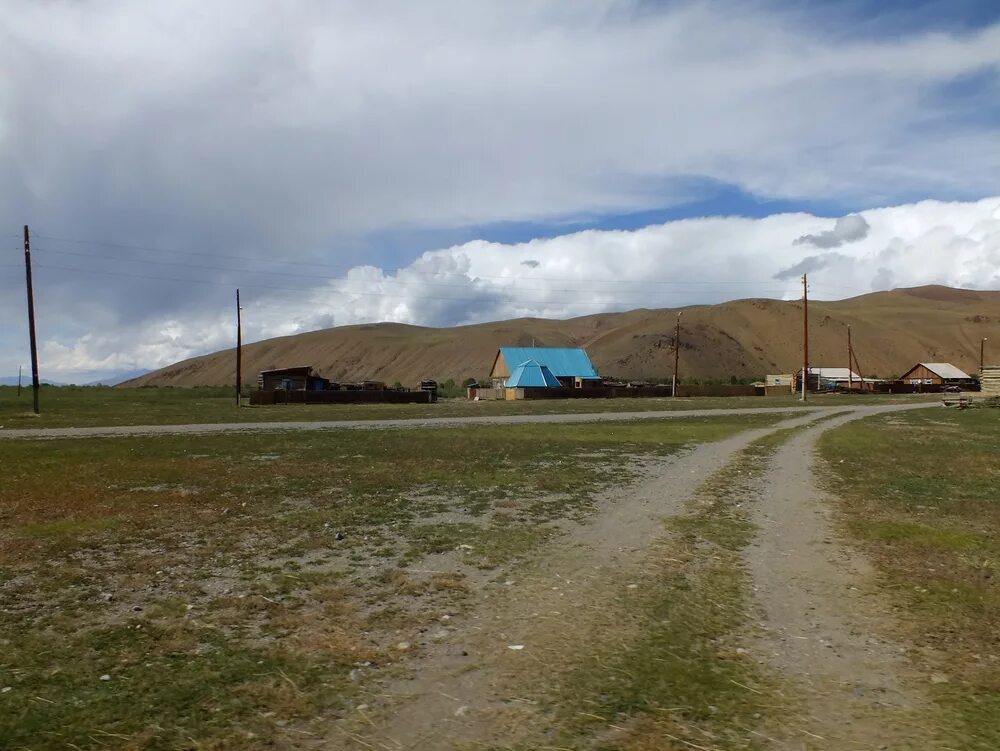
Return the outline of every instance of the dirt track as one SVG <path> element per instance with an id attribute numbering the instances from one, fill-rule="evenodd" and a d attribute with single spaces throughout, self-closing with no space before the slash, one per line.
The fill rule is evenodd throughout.
<path id="1" fill-rule="evenodd" d="M 508 425 L 534 423 L 569 423 L 667 419 L 752 414 L 797 414 L 807 410 L 810 414 L 821 415 L 842 411 L 844 407 L 774 407 L 770 408 L 698 409 L 684 410 L 571 414 L 551 414 L 474 417 L 449 417 L 413 419 L 224 423 L 57 428 L 13 429 L 0 429 L 0 439 L 78 438 L 147 435 L 202 434 L 241 432 L 383 429 L 446 427 L 460 425 Z M 862 411 L 868 409 L 884 409 L 880 407 L 859 407 Z"/>
<path id="2" fill-rule="evenodd" d="M 631 572 L 640 573 L 649 547 L 662 533 L 661 519 L 684 512 L 686 502 L 704 479 L 723 467 L 750 442 L 777 429 L 807 424 L 836 410 L 818 410 L 670 458 L 647 481 L 604 498 L 595 517 L 558 540 L 514 582 L 486 584 L 471 612 L 449 623 L 446 636 L 427 645 L 410 678 L 376 688 L 363 723 L 343 722 L 339 742 L 360 748 L 424 750 L 531 746 L 546 722 L 535 705 L 520 698 L 526 675 L 544 676 L 547 662 L 586 645 L 610 602 L 618 600 Z M 763 635 L 754 646 L 755 657 L 775 670 L 794 699 L 795 715 L 780 727 L 769 727 L 771 749 L 910 748 L 923 733 L 906 724 L 923 701 L 896 644 L 892 643 L 888 609 L 873 590 L 865 560 L 835 538 L 826 517 L 830 511 L 812 483 L 811 464 L 816 437 L 827 429 L 859 417 L 927 405 L 862 407 L 811 428 L 777 452 L 757 501 L 758 542 L 747 553 Z"/>
<path id="3" fill-rule="evenodd" d="M 831 500 L 817 487 L 811 465 L 818 436 L 860 416 L 853 413 L 817 424 L 783 445 L 773 457 L 761 496 L 754 505 L 753 519 L 759 529 L 755 543 L 747 550 L 747 562 L 754 581 L 754 596 L 762 617 L 763 633 L 756 650 L 787 683 L 789 693 L 794 695 L 793 714 L 773 730 L 773 748 L 790 749 L 933 748 L 928 703 L 917 686 L 928 678 L 917 674 L 905 656 L 906 646 L 895 641 L 891 609 L 874 581 L 874 572 L 865 557 L 838 538 Z"/>

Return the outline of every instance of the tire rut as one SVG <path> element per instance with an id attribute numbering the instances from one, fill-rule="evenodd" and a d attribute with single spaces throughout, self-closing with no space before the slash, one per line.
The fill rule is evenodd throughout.
<path id="1" fill-rule="evenodd" d="M 869 414 L 896 411 L 891 409 L 857 411 L 812 426 L 776 450 L 763 481 L 764 492 L 753 507 L 752 519 L 759 528 L 756 540 L 745 553 L 753 582 L 754 597 L 763 619 L 755 651 L 787 683 L 792 714 L 767 731 L 774 749 L 888 749 L 936 747 L 927 727 L 929 703 L 918 686 L 921 679 L 905 657 L 905 646 L 893 638 L 899 631 L 890 607 L 878 589 L 873 570 L 863 554 L 838 538 L 832 503 L 817 486 L 812 470 L 816 441 L 823 432 Z"/>
<path id="2" fill-rule="evenodd" d="M 687 501 L 706 478 L 713 475 L 753 441 L 777 430 L 803 425 L 830 414 L 830 410 L 818 410 L 765 428 L 746 431 L 719 442 L 699 445 L 686 453 L 669 458 L 657 476 L 604 496 L 591 520 L 557 539 L 509 585 L 503 583 L 486 586 L 472 611 L 450 621 L 453 634 L 441 642 L 428 644 L 425 652 L 412 663 L 412 677 L 376 687 L 371 694 L 366 715 L 348 720 L 339 726 L 348 747 L 419 751 L 490 746 L 491 742 L 503 749 L 543 731 L 546 722 L 535 705 L 520 695 L 526 680 L 544 680 L 551 662 L 563 660 L 594 638 L 594 626 L 618 596 L 631 571 L 638 573 L 652 543 L 664 534 L 662 519 L 685 511 Z"/>

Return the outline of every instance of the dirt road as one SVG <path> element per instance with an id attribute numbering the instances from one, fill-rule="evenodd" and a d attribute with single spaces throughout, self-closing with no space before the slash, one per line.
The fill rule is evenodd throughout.
<path id="1" fill-rule="evenodd" d="M 760 610 L 763 633 L 755 649 L 786 682 L 794 712 L 771 730 L 775 749 L 935 748 L 927 704 L 918 686 L 928 684 L 928 675 L 919 675 L 905 657 L 906 645 L 896 641 L 891 608 L 875 584 L 871 567 L 863 555 L 838 538 L 831 499 L 818 489 L 811 466 L 818 435 L 859 417 L 853 413 L 817 424 L 783 445 L 773 458 L 752 516 L 760 531 L 746 555 L 754 586 L 754 597 Z"/>
<path id="2" fill-rule="evenodd" d="M 533 564 L 509 581 L 486 583 L 477 594 L 477 604 L 422 644 L 423 650 L 409 677 L 375 686 L 361 716 L 339 724 L 340 741 L 352 748 L 408 749 L 523 748 L 543 746 L 550 720 L 536 703 L 522 699 L 527 681 L 543 680 L 553 664 L 587 645 L 596 631 L 616 628 L 606 621 L 632 576 L 640 575 L 650 547 L 663 533 L 662 519 L 681 513 L 704 479 L 722 468 L 753 441 L 778 429 L 805 425 L 839 410 L 826 409 L 796 415 L 774 427 L 755 430 L 669 458 L 644 482 L 603 498 L 595 515 L 585 524 L 572 527 Z M 797 708 L 789 723 L 768 728 L 771 747 L 783 749 L 909 748 L 901 743 L 923 735 L 905 722 L 924 703 L 896 644 L 892 643 L 888 609 L 871 587 L 870 573 L 859 555 L 836 540 L 827 520 L 829 509 L 812 482 L 811 465 L 814 441 L 822 431 L 854 418 L 928 405 L 902 405 L 889 407 L 861 407 L 810 428 L 776 454 L 754 511 L 760 528 L 756 545 L 747 552 L 763 634 L 754 645 L 755 656 L 778 674 Z"/>
<path id="3" fill-rule="evenodd" d="M 829 414 L 839 409 L 830 407 L 766 407 L 760 408 L 708 409 L 570 414 L 510 415 L 506 416 L 365 420 L 187 424 L 25 429 L 0 429 L 0 438 L 20 439 L 112 437 L 143 435 L 207 434 L 235 432 L 251 432 L 428 428 L 464 425 L 512 425 L 534 423 L 584 423 L 755 414 L 796 414 L 806 411 L 812 414 Z"/>

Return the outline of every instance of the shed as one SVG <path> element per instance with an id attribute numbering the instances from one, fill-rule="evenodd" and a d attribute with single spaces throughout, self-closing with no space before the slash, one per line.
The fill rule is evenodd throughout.
<path id="1" fill-rule="evenodd" d="M 839 385 L 840 383 L 857 382 L 862 381 L 861 376 L 849 368 L 837 367 L 810 367 L 810 375 L 817 376 L 821 384 L 830 384 Z"/>
<path id="2" fill-rule="evenodd" d="M 581 387 L 589 385 L 601 385 L 601 379 L 584 349 L 579 348 L 531 347 L 501 347 L 498 351 L 491 370 L 490 376 L 495 388 L 502 388 L 518 366 L 531 361 L 546 367 L 551 375 L 564 387 Z"/>
<path id="3" fill-rule="evenodd" d="M 534 360 L 527 360 L 516 367 L 510 377 L 506 379 L 506 388 L 557 388 L 561 386 L 560 382 L 553 374 L 548 367 Z"/>
<path id="4" fill-rule="evenodd" d="M 863 381 L 862 377 L 849 368 L 839 367 L 810 367 L 808 387 L 811 390 L 827 390 L 855 384 L 860 387 Z M 801 370 L 795 374 L 795 391 L 801 388 Z M 871 379 L 863 379 L 871 383 Z"/>
<path id="5" fill-rule="evenodd" d="M 900 380 L 913 385 L 970 385 L 974 383 L 974 378 L 950 363 L 919 363 L 901 376 Z"/>

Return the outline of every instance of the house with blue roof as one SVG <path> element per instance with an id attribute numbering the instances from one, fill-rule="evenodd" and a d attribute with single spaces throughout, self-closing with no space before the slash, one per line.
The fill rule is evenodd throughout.
<path id="1" fill-rule="evenodd" d="M 519 365 L 506 380 L 506 388 L 558 388 L 562 385 L 548 367 L 533 360 L 528 360 Z"/>
<path id="2" fill-rule="evenodd" d="M 601 379 L 583 348 L 528 347 L 501 347 L 497 352 L 490 375 L 495 389 L 552 388 L 562 387 L 577 388 L 601 385 Z"/>

